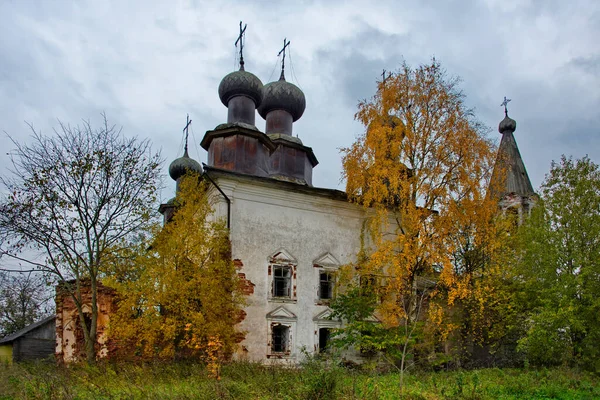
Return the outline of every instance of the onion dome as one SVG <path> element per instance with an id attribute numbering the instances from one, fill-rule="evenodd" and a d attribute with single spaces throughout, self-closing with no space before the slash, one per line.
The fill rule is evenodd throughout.
<path id="1" fill-rule="evenodd" d="M 259 114 L 266 119 L 267 114 L 271 111 L 276 110 L 283 110 L 289 113 L 292 117 L 294 122 L 302 116 L 306 106 L 306 102 L 304 94 L 298 87 L 293 84 L 286 81 L 282 71 L 280 79 L 275 82 L 270 82 L 263 87 L 263 100 L 258 110 Z"/>
<path id="2" fill-rule="evenodd" d="M 186 148 L 183 156 L 175 160 L 170 164 L 169 169 L 169 174 L 172 179 L 176 181 L 188 172 L 193 172 L 202 173 L 202 168 L 200 164 L 196 161 L 189 157 L 188 153 Z"/>
<path id="3" fill-rule="evenodd" d="M 505 118 L 500 122 L 499 127 L 498 129 L 500 133 L 504 133 L 506 131 L 514 132 L 516 129 L 516 121 L 508 117 L 507 113 L 505 113 Z"/>
<path id="4" fill-rule="evenodd" d="M 245 71 L 242 66 L 240 69 L 225 76 L 220 83 L 218 90 L 219 96 L 222 102 L 226 106 L 228 106 L 229 100 L 236 96 L 246 96 L 253 100 L 257 108 L 261 103 L 263 92 L 262 94 L 263 85 L 259 78 L 253 74 Z"/>

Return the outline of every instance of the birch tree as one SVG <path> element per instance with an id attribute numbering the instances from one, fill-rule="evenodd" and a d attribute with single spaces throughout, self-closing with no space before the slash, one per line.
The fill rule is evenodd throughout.
<path id="1" fill-rule="evenodd" d="M 456 270 L 458 258 L 454 257 L 463 238 L 476 236 L 481 227 L 466 229 L 474 220 L 472 216 L 479 213 L 489 216 L 490 203 L 485 201 L 485 193 L 494 157 L 494 147 L 486 135 L 486 129 L 465 104 L 458 78 L 449 77 L 439 63 L 435 59 L 414 69 L 405 63 L 381 82 L 374 97 L 360 102 L 355 117 L 366 129 L 349 148 L 343 149 L 343 176 L 346 180 L 346 190 L 351 201 L 362 204 L 372 216 L 367 223 L 364 245 L 356 265 L 351 265 L 345 273 L 352 279 L 368 277 L 375 282 L 377 299 L 375 314 L 381 321 L 381 325 L 395 340 L 396 346 L 390 343 L 386 348 L 399 354 L 401 382 L 418 328 L 426 319 L 425 305 L 441 284 L 451 288 L 453 298 L 465 296 L 467 283 Z M 344 278 L 339 290 L 344 290 Z M 466 236 L 459 234 L 462 228 Z"/>

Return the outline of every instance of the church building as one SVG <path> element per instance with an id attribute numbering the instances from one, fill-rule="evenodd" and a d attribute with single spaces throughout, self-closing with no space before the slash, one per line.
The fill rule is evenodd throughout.
<path id="1" fill-rule="evenodd" d="M 208 153 L 208 164 L 203 168 L 186 153 L 169 166 L 170 176 L 177 182 L 188 169 L 200 172 L 211 184 L 209 194 L 214 201 L 216 217 L 224 218 L 230 231 L 231 253 L 240 275 L 245 281 L 247 298 L 246 315 L 238 329 L 247 332 L 239 353 L 254 361 L 297 362 L 303 349 L 311 353 L 323 350 L 329 338 L 330 329 L 340 325 L 329 318 L 328 304 L 333 295 L 334 273 L 340 265 L 353 261 L 360 246 L 360 234 L 364 212 L 362 208 L 348 202 L 344 192 L 314 187 L 312 183 L 313 168 L 319 163 L 312 149 L 293 135 L 294 122 L 302 117 L 306 105 L 304 93 L 295 85 L 286 81 L 283 62 L 279 80 L 263 85 L 259 78 L 244 69 L 244 58 L 240 56 L 240 69 L 225 76 L 218 87 L 219 98 L 227 110 L 227 122 L 207 132 L 200 144 Z M 174 210 L 171 200 L 160 208 L 167 222 Z M 256 111 L 264 120 L 264 131 L 258 127 L 255 119 Z"/>
<path id="2" fill-rule="evenodd" d="M 360 234 L 365 212 L 363 208 L 349 202 L 344 192 L 331 189 L 317 188 L 312 185 L 313 168 L 319 163 L 312 149 L 293 135 L 294 122 L 302 117 L 306 105 L 305 96 L 299 88 L 285 79 L 285 46 L 280 79 L 263 85 L 259 78 L 247 71 L 241 53 L 239 70 L 226 75 L 219 84 L 218 93 L 222 103 L 227 109 L 227 122 L 207 131 L 201 142 L 202 148 L 208 152 L 208 164 L 203 167 L 188 156 L 187 149 L 182 157 L 172 162 L 169 168 L 170 177 L 177 182 L 188 169 L 201 173 L 211 184 L 209 194 L 214 201 L 216 217 L 225 219 L 230 232 L 232 257 L 245 283 L 247 297 L 246 316 L 238 328 L 247 334 L 241 345 L 241 354 L 254 361 L 271 362 L 297 362 L 304 349 L 310 353 L 322 351 L 326 347 L 331 329 L 340 325 L 339 321 L 331 320 L 328 305 L 333 293 L 335 271 L 342 265 L 355 261 L 360 245 Z M 494 179 L 500 183 L 493 194 L 498 198 L 501 208 L 520 214 L 528 211 L 535 201 L 535 196 L 513 135 L 516 125 L 505 110 L 505 118 L 498 127 L 502 137 Z M 173 200 L 160 208 L 166 223 L 174 211 Z M 256 111 L 264 121 L 264 131 L 257 126 Z M 508 179 L 501 180 L 505 172 Z"/>
<path id="3" fill-rule="evenodd" d="M 332 320 L 329 305 L 332 298 L 336 272 L 341 265 L 354 262 L 361 245 L 360 235 L 365 217 L 365 208 L 349 202 L 345 193 L 338 190 L 313 187 L 312 182 L 313 170 L 319 163 L 312 148 L 293 135 L 294 123 L 303 116 L 306 105 L 304 93 L 285 78 L 285 45 L 283 51 L 281 74 L 278 80 L 264 85 L 259 78 L 245 69 L 241 45 L 239 70 L 228 74 L 220 82 L 218 94 L 227 111 L 227 121 L 206 132 L 201 142 L 202 148 L 208 152 L 207 165 L 202 166 L 189 157 L 186 140 L 184 155 L 170 163 L 169 174 L 177 183 L 189 170 L 200 173 L 210 184 L 208 194 L 213 204 L 215 217 L 224 219 L 229 230 L 232 258 L 244 285 L 246 297 L 245 316 L 237 329 L 246 332 L 237 357 L 265 363 L 297 363 L 303 356 L 303 352 L 316 353 L 325 350 L 332 329 L 340 326 L 340 321 Z M 505 107 L 505 117 L 498 127 L 502 137 L 492 182 L 498 182 L 490 191 L 497 198 L 502 209 L 513 211 L 520 216 L 529 211 L 536 198 L 513 135 L 517 123 L 509 117 Z M 77 314 L 73 307 L 64 307 L 63 298 L 58 294 L 57 343 L 56 352 L 59 359 L 67 362 L 76 359 L 77 351 L 83 344 L 77 333 Z M 113 296 L 109 292 L 100 307 L 103 313 L 99 323 L 99 357 L 108 355 L 110 346 L 104 329 L 109 322 Z M 173 199 L 159 207 L 166 224 L 176 210 Z M 256 111 L 264 121 L 256 122 Z"/>

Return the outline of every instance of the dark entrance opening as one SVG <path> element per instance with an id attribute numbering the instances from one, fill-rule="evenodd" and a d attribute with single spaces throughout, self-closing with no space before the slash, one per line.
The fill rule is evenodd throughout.
<path id="1" fill-rule="evenodd" d="M 331 336 L 331 329 L 329 328 L 320 328 L 318 334 L 319 332 L 319 353 L 327 351 L 329 344 Z"/>

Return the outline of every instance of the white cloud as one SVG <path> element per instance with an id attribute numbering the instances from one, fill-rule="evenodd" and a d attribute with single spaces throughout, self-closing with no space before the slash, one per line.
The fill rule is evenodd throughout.
<path id="1" fill-rule="evenodd" d="M 403 55 L 410 65 L 428 61 L 433 54 L 440 59 L 450 74 L 462 76 L 468 104 L 477 108 L 479 117 L 495 130 L 503 114 L 499 105 L 504 94 L 514 99 L 509 112 L 519 122 L 516 136 L 535 187 L 539 185 L 552 160 L 564 153 L 579 157 L 588 152 L 594 161 L 600 162 L 600 148 L 594 146 L 600 103 L 600 44 L 600 6 L 594 1 L 577 2 L 497 1 L 478 2 L 417 2 L 307 1 L 274 3 L 265 1 L 131 2 L 0 2 L 0 128 L 20 140 L 26 140 L 25 119 L 48 133 L 57 119 L 75 123 L 82 118 L 97 120 L 103 110 L 128 133 L 150 137 L 169 162 L 178 156 L 186 112 L 191 114 L 196 143 L 200 141 L 205 131 L 226 120 L 226 111 L 216 95 L 220 79 L 235 68 L 235 40 L 240 19 L 249 24 L 245 54 L 247 68 L 264 81 L 277 78 L 276 55 L 285 36 L 292 41 L 293 76 L 288 66 L 286 76 L 304 89 L 307 99 L 307 111 L 294 129 L 306 145 L 312 146 L 321 164 L 314 170 L 315 185 L 339 188 L 340 165 L 338 147 L 349 145 L 361 128 L 353 119 L 357 99 L 371 96 L 382 69 L 397 68 Z M 191 153 L 202 161 L 206 158 L 203 150 L 197 148 Z M 258 116 L 257 125 L 264 129 L 264 122 Z M 1 139 L 0 145 L 8 149 L 7 140 Z M 170 198 L 172 185 L 163 195 Z M 7 165 L 7 158 L 3 156 L 0 165 Z"/>

